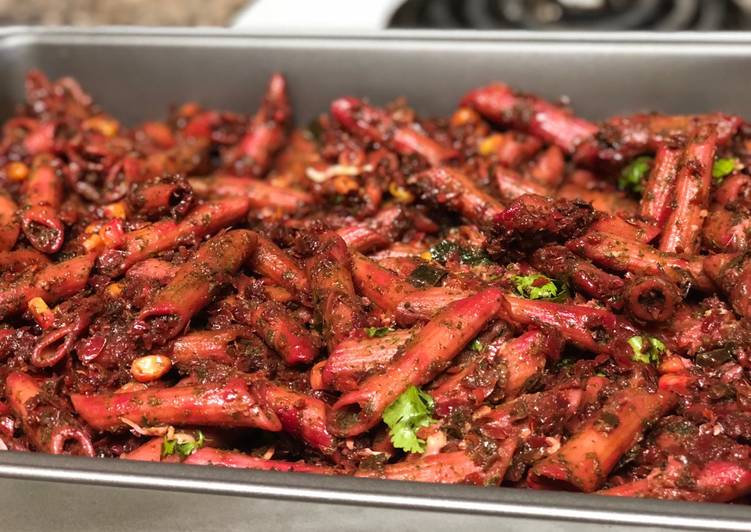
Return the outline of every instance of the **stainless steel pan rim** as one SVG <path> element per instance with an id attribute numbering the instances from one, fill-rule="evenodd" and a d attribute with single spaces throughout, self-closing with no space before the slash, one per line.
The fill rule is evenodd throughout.
<path id="1" fill-rule="evenodd" d="M 668 502 L 517 489 L 438 485 L 218 468 L 50 456 L 41 454 L 0 452 L 0 478 L 157 490 L 165 490 L 247 497 L 457 513 L 529 518 L 540 520 L 629 525 L 648 525 L 689 529 L 749 530 L 751 510 L 746 506 Z M 376 46 L 386 50 L 439 50 L 471 47 L 479 51 L 501 47 L 508 50 L 539 48 L 546 53 L 566 49 L 606 55 L 612 50 L 627 49 L 646 55 L 666 50 L 684 56 L 700 52 L 706 56 L 751 58 L 751 37 L 741 33 L 686 33 L 664 34 L 642 33 L 575 33 L 390 31 L 386 33 L 350 35 L 308 35 L 252 34 L 224 29 L 96 28 L 9 27 L 0 30 L 0 46 L 20 49 L 33 44 L 106 47 L 126 44 L 133 47 L 158 45 L 169 48 L 198 48 L 215 46 L 221 48 L 298 48 L 311 44 L 318 48 L 358 50 Z"/>
<path id="2" fill-rule="evenodd" d="M 645 525 L 702 530 L 748 530 L 751 513 L 747 507 L 706 503 L 701 504 L 625 498 L 615 498 L 570 493 L 500 488 L 443 485 L 314 475 L 298 473 L 240 470 L 215 467 L 121 461 L 117 460 L 2 452 L 0 456 L 0 477 L 102 486 L 190 492 L 208 494 L 351 505 L 362 505 L 404 509 L 445 512 L 625 525 Z"/>

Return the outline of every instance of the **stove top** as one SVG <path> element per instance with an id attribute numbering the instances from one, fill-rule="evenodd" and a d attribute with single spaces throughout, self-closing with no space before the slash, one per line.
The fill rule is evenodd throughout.
<path id="1" fill-rule="evenodd" d="M 751 28 L 751 1 L 743 0 L 406 0 L 398 8 L 389 21 L 389 27 L 408 28 L 493 29 L 550 30 L 585 30 L 602 31 L 635 30 L 674 31 L 683 30 L 708 31 L 729 30 L 743 30 Z"/>
<path id="2" fill-rule="evenodd" d="M 620 30 L 687 31 L 751 30 L 751 0 L 365 0 L 254 0 L 235 20 L 235 27 L 250 29 L 261 29 L 321 31 L 344 30 L 353 31 L 392 28 L 511 30 L 573 30 L 616 31 Z"/>

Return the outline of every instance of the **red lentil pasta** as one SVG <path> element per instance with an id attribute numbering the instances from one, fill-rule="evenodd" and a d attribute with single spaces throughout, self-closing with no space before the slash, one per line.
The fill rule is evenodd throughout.
<path id="1" fill-rule="evenodd" d="M 284 75 L 274 74 L 257 111 L 249 116 L 204 108 L 193 102 L 174 107 L 166 120 L 127 127 L 98 107 L 71 77 L 52 81 L 36 70 L 26 77 L 26 101 L 3 126 L 0 169 L 0 449 L 401 480 L 580 491 L 604 495 L 744 503 L 751 494 L 751 175 L 751 131 L 742 118 L 720 113 L 674 116 L 656 113 L 619 116 L 597 123 L 575 116 L 569 108 L 494 82 L 466 93 L 450 117 L 422 118 L 401 98 L 381 108 L 350 95 L 338 99 L 307 127 L 295 127 Z"/>

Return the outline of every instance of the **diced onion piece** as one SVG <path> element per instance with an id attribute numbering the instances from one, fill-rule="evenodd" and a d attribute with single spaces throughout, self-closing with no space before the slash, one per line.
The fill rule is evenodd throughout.
<path id="1" fill-rule="evenodd" d="M 361 167 L 352 165 L 332 165 L 323 170 L 319 170 L 313 167 L 308 167 L 306 170 L 306 176 L 311 180 L 318 183 L 322 183 L 330 179 L 335 176 L 356 176 L 373 169 L 372 165 L 365 165 Z"/>

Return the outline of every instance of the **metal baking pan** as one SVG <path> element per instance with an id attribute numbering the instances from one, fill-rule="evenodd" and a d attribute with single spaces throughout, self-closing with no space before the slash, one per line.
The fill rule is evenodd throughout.
<path id="1" fill-rule="evenodd" d="M 206 105 L 248 112 L 257 105 L 267 75 L 279 69 L 288 76 L 297 119 L 302 124 L 326 108 L 331 99 L 346 94 L 367 96 L 377 104 L 404 95 L 423 114 L 447 114 L 467 88 L 496 79 L 550 97 L 569 96 L 580 114 L 595 119 L 621 112 L 656 109 L 672 113 L 722 111 L 751 116 L 751 39 L 741 34 L 652 34 L 400 33 L 374 36 L 311 36 L 247 35 L 225 31 L 116 29 L 79 30 L 11 28 L 0 31 L 0 115 L 7 116 L 23 97 L 23 76 L 29 68 L 40 68 L 52 76 L 71 75 L 77 78 L 105 109 L 128 122 L 163 116 L 169 105 L 195 98 Z M 680 503 L 513 489 L 434 485 L 162 464 L 153 464 L 0 452 L 0 530 L 241 530 L 437 530 L 461 528 L 468 530 L 612 530 L 626 527 L 751 530 L 751 511 L 748 506 Z"/>

